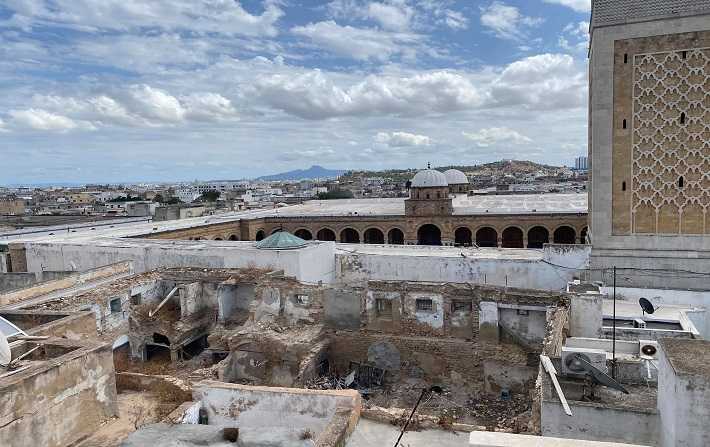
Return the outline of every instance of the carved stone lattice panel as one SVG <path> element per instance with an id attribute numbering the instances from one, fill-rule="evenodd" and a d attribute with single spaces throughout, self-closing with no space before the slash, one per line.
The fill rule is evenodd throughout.
<path id="1" fill-rule="evenodd" d="M 633 125 L 631 207 L 633 233 L 646 234 L 710 234 L 710 47 L 648 54 L 634 55 Z"/>

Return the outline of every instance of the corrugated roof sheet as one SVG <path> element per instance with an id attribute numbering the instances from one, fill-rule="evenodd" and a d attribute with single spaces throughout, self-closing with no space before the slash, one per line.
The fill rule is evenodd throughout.
<path id="1" fill-rule="evenodd" d="M 604 26 L 651 19 L 680 17 L 704 14 L 710 14 L 710 0 L 593 0 L 592 19 L 592 27 Z"/>

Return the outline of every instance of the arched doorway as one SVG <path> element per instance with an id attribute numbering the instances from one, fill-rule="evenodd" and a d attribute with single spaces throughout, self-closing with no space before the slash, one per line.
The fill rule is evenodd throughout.
<path id="1" fill-rule="evenodd" d="M 296 236 L 304 240 L 312 240 L 312 234 L 309 230 L 305 229 L 299 229 L 293 234 Z"/>
<path id="2" fill-rule="evenodd" d="M 561 226 L 555 230 L 553 237 L 554 243 L 559 244 L 576 244 L 576 233 L 575 229 L 569 226 Z"/>
<path id="3" fill-rule="evenodd" d="M 258 230 L 255 236 L 255 240 L 257 241 L 260 241 L 264 239 L 265 237 L 265 233 L 263 230 Z"/>
<path id="4" fill-rule="evenodd" d="M 549 232 L 545 227 L 537 226 L 530 229 L 528 233 L 528 248 L 532 248 L 539 249 L 543 248 L 543 244 L 549 243 Z"/>
<path id="5" fill-rule="evenodd" d="M 213 241 L 222 241 L 223 239 L 219 237 L 217 237 L 213 239 L 215 240 Z"/>
<path id="6" fill-rule="evenodd" d="M 401 229 L 396 228 L 392 228 L 388 233 L 388 244 L 399 245 L 403 245 L 404 243 L 404 234 Z"/>
<path id="7" fill-rule="evenodd" d="M 454 235 L 455 245 L 460 246 L 471 246 L 473 241 L 472 234 L 471 230 L 466 227 L 460 227 L 455 230 Z"/>
<path id="8" fill-rule="evenodd" d="M 347 228 L 342 230 L 340 236 L 340 242 L 345 243 L 360 243 L 360 238 L 359 233 L 355 230 L 351 228 Z"/>
<path id="9" fill-rule="evenodd" d="M 524 248 L 524 234 L 522 230 L 516 227 L 508 227 L 503 231 L 502 236 L 502 248 Z"/>
<path id="10" fill-rule="evenodd" d="M 584 227 L 581 232 L 580 237 L 580 243 L 583 244 L 587 244 L 588 227 Z"/>
<path id="11" fill-rule="evenodd" d="M 366 244 L 384 244 L 384 236 L 383 232 L 376 228 L 371 228 L 366 230 L 363 236 L 364 242 Z"/>
<path id="12" fill-rule="evenodd" d="M 436 226 L 432 224 L 426 224 L 419 228 L 418 233 L 418 245 L 441 246 L 442 244 L 441 237 L 441 233 L 440 229 Z"/>
<path id="13" fill-rule="evenodd" d="M 237 241 L 240 239 L 235 235 L 233 234 L 229 236 L 228 240 L 231 241 Z"/>
<path id="14" fill-rule="evenodd" d="M 493 248 L 498 246 L 498 238 L 497 231 L 490 227 L 484 227 L 479 229 L 476 233 L 476 244 L 480 247 L 488 247 Z"/>
<path id="15" fill-rule="evenodd" d="M 327 228 L 323 228 L 317 232 L 316 238 L 320 241 L 336 241 L 336 237 L 335 233 L 331 230 Z"/>

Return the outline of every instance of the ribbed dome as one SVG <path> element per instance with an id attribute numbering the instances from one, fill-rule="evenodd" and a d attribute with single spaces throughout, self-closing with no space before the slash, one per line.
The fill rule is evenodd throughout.
<path id="1" fill-rule="evenodd" d="M 280 250 L 287 250 L 300 248 L 307 245 L 307 241 L 304 240 L 285 231 L 280 231 L 256 243 L 255 247 L 259 249 Z"/>
<path id="2" fill-rule="evenodd" d="M 419 172 L 414 176 L 411 182 L 411 187 L 447 187 L 448 185 L 447 179 L 445 175 L 438 171 L 431 169 L 427 169 Z"/>
<path id="3" fill-rule="evenodd" d="M 451 169 L 444 172 L 444 174 L 449 185 L 469 184 L 467 176 L 462 172 L 456 169 Z"/>

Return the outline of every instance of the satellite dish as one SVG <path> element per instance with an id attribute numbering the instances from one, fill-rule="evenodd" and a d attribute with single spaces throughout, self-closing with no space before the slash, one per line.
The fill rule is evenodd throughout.
<path id="1" fill-rule="evenodd" d="M 578 368 L 589 376 L 594 383 L 606 386 L 607 387 L 615 389 L 625 394 L 629 394 L 629 392 L 617 381 L 595 367 L 588 361 L 588 357 L 579 353 L 575 353 L 574 355 L 567 357 L 572 359 L 567 361 L 568 367 L 572 370 L 573 367 Z"/>
<path id="2" fill-rule="evenodd" d="M 653 314 L 656 310 L 652 303 L 647 299 L 643 297 L 639 299 L 639 304 L 642 309 L 644 313 L 651 314 Z"/>
<path id="3" fill-rule="evenodd" d="M 0 366 L 7 367 L 11 362 L 12 358 L 12 354 L 7 338 L 4 334 L 0 333 Z"/>

